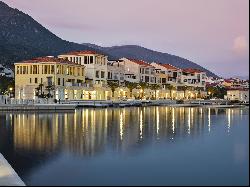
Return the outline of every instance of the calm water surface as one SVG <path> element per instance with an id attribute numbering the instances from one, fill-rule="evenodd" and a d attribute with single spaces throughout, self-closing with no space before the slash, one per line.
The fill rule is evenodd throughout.
<path id="1" fill-rule="evenodd" d="M 132 185 L 249 185 L 249 108 L 220 109 L 204 108 L 147 107 L 128 108 L 88 109 L 77 110 L 73 112 L 61 113 L 0 113 L 0 151 L 10 163 L 27 185 Z"/>

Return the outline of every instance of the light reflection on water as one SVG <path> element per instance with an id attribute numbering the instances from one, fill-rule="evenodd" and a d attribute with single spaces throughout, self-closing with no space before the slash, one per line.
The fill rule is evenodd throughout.
<path id="1" fill-rule="evenodd" d="M 129 108 L 84 109 L 73 112 L 65 113 L 24 113 L 0 114 L 1 125 L 0 130 L 1 139 L 0 150 L 8 160 L 13 163 L 16 170 L 21 172 L 21 175 L 27 177 L 28 173 L 25 169 L 20 167 L 23 164 L 16 164 L 14 160 L 20 158 L 25 159 L 31 155 L 39 155 L 38 160 L 51 157 L 65 153 L 71 154 L 80 157 L 93 157 L 104 154 L 106 151 L 118 153 L 132 153 L 135 147 L 140 150 L 140 146 L 143 150 L 148 145 L 159 143 L 163 144 L 186 141 L 185 139 L 199 139 L 202 135 L 204 137 L 217 132 L 217 128 L 222 127 L 226 124 L 222 129 L 224 133 L 230 135 L 233 126 L 238 124 L 242 120 L 244 115 L 249 115 L 249 109 L 227 109 L 175 107 L 133 107 Z M 244 146 L 239 146 L 233 149 L 239 150 L 235 154 L 238 160 L 245 160 L 247 163 L 249 155 L 244 150 Z M 160 184 L 165 182 L 161 180 Z"/>

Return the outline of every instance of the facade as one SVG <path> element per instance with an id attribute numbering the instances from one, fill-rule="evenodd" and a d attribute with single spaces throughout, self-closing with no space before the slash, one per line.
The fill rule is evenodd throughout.
<path id="1" fill-rule="evenodd" d="M 15 99 L 34 99 L 38 96 L 40 91 L 40 95 L 45 94 L 51 94 L 53 98 L 58 99 L 67 99 L 67 90 L 69 89 L 74 90 L 84 85 L 85 79 L 85 73 L 84 66 L 70 62 L 70 61 L 62 59 L 50 57 L 40 57 L 42 58 L 37 58 L 30 60 L 15 63 Z"/>
<path id="2" fill-rule="evenodd" d="M 181 84 L 186 86 L 202 88 L 204 90 L 205 90 L 206 84 L 206 73 L 197 69 L 187 68 L 189 69 L 182 69 L 181 80 Z"/>
<path id="3" fill-rule="evenodd" d="M 245 89 L 235 89 L 233 90 L 231 89 L 227 91 L 226 99 L 233 101 L 237 101 L 235 100 L 239 101 L 244 102 L 249 102 L 249 90 Z"/>
<path id="4" fill-rule="evenodd" d="M 157 83 L 158 83 L 162 85 L 166 84 L 170 84 L 174 86 L 176 86 L 179 82 L 180 84 L 181 76 L 181 69 L 175 67 L 169 64 L 162 64 L 153 62 L 153 63 L 150 64 L 155 67 L 156 71 Z"/>
<path id="5" fill-rule="evenodd" d="M 146 62 L 145 61 L 132 59 L 122 58 L 123 59 L 120 59 L 124 61 L 125 75 L 125 79 L 126 81 L 138 83 L 143 82 L 150 84 L 156 84 L 155 69 L 153 66 Z"/>
<path id="6" fill-rule="evenodd" d="M 76 64 L 83 65 L 85 66 L 86 78 L 86 82 L 90 85 L 98 84 L 105 85 L 107 81 L 108 72 L 107 69 L 107 65 L 108 61 L 107 60 L 107 56 L 98 53 L 93 51 L 74 51 L 76 52 L 71 52 L 64 54 L 59 55 L 58 58 L 62 58 L 63 59 L 68 60 Z"/>
<path id="7" fill-rule="evenodd" d="M 124 83 L 125 79 L 125 68 L 124 61 L 122 60 L 115 60 L 113 61 L 108 61 L 107 69 L 108 73 L 107 77 L 107 81 L 117 81 L 121 86 Z"/>

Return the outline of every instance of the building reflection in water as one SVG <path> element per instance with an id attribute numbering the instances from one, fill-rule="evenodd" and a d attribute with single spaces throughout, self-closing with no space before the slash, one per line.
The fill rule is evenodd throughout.
<path id="1" fill-rule="evenodd" d="M 234 109 L 191 108 L 185 107 L 132 107 L 130 108 L 86 109 L 78 110 L 72 113 L 33 113 L 11 114 L 5 114 L 6 120 L 5 125 L 9 128 L 13 138 L 14 149 L 17 151 L 42 152 L 48 153 L 60 150 L 67 151 L 75 154 L 91 156 L 98 153 L 104 152 L 107 146 L 111 147 L 113 150 L 122 151 L 128 151 L 143 144 L 154 141 L 177 139 L 174 137 L 198 136 L 211 130 L 211 115 L 227 114 L 227 131 L 229 134 L 232 123 L 232 117 L 236 112 L 233 113 Z M 237 114 L 243 116 L 242 111 L 238 109 Z"/>

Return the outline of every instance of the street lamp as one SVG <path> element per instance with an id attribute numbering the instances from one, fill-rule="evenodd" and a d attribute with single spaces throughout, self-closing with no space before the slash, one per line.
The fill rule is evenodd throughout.
<path id="1" fill-rule="evenodd" d="M 13 89 L 11 86 L 9 89 L 9 97 L 11 98 L 12 93 Z"/>

